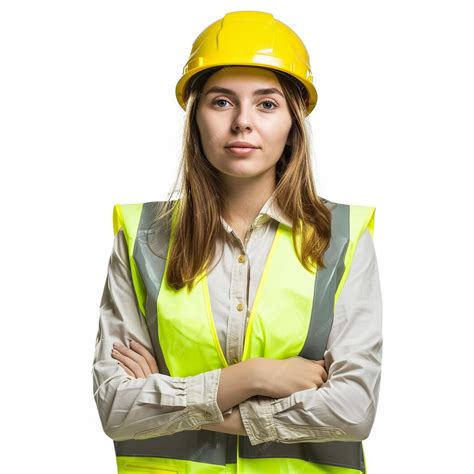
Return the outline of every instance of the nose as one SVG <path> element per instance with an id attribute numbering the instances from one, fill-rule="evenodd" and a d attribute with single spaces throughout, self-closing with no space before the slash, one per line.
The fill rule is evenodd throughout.
<path id="1" fill-rule="evenodd" d="M 235 109 L 238 111 L 234 120 L 232 124 L 232 128 L 235 132 L 246 130 L 252 130 L 252 123 L 250 117 L 250 111 L 243 107 Z"/>

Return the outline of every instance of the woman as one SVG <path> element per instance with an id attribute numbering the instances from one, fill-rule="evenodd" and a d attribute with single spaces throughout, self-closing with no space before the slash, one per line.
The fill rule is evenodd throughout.
<path id="1" fill-rule="evenodd" d="M 186 110 L 180 199 L 114 206 L 114 245 L 102 299 L 94 365 L 94 394 L 104 430 L 114 441 L 119 472 L 221 472 L 286 472 L 345 473 L 366 472 L 362 441 L 369 435 L 376 411 L 381 373 L 382 339 L 382 304 L 373 237 L 375 207 L 337 204 L 316 196 L 305 119 L 317 102 L 306 49 L 297 34 L 266 12 L 231 12 L 205 29 L 197 38 L 176 90 L 178 102 Z"/>

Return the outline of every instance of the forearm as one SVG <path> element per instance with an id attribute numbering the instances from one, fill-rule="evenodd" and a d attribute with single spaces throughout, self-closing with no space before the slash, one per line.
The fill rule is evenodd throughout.
<path id="1" fill-rule="evenodd" d="M 189 377 L 172 377 L 162 374 L 154 373 L 145 378 L 131 379 L 117 363 L 109 361 L 103 353 L 109 351 L 98 346 L 98 359 L 93 368 L 95 400 L 104 431 L 109 437 L 117 441 L 129 439 L 142 439 L 167 435 L 186 430 L 197 429 L 203 424 L 211 422 L 218 423 L 224 420 L 216 401 L 219 373 L 215 370 Z"/>
<path id="2" fill-rule="evenodd" d="M 221 411 L 224 412 L 230 408 L 239 405 L 239 403 L 257 394 L 258 381 L 257 370 L 258 359 L 250 359 L 221 369 L 221 372 L 217 396 L 217 402 Z"/>
<path id="3" fill-rule="evenodd" d="M 244 436 L 248 436 L 242 421 L 241 415 L 239 406 L 237 405 L 233 410 L 231 414 L 224 417 L 224 421 L 220 423 L 213 423 L 202 425 L 200 429 L 219 432 L 229 434 L 239 435 Z"/>
<path id="4" fill-rule="evenodd" d="M 370 233 L 367 229 L 358 243 L 348 277 L 335 306 L 333 322 L 324 357 L 329 368 L 327 381 L 316 390 L 311 389 L 298 391 L 287 397 L 275 399 L 263 396 L 257 396 L 240 404 L 241 417 L 249 435 L 249 441 L 253 445 L 265 442 L 296 443 L 304 441 L 318 442 L 335 441 L 360 441 L 368 437 L 376 415 L 381 377 L 383 339 L 382 334 L 382 298 L 375 251 Z"/>
<path id="5" fill-rule="evenodd" d="M 253 397 L 240 404 L 241 418 L 252 445 L 265 442 L 294 443 L 307 441 L 316 442 L 341 441 L 360 441 L 368 437 L 375 418 L 379 391 L 380 373 L 377 369 L 368 369 L 371 374 L 361 375 L 364 365 L 369 365 L 366 360 L 361 361 L 355 354 L 353 359 L 346 362 L 338 361 L 333 364 L 334 368 L 327 382 L 316 390 L 312 389 L 301 390 L 289 396 L 277 399 L 264 396 Z M 375 346 L 374 355 L 379 350 Z"/>

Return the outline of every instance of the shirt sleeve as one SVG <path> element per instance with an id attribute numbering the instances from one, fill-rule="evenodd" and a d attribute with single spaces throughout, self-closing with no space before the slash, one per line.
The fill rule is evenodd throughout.
<path id="1" fill-rule="evenodd" d="M 144 346 L 153 354 L 152 346 L 145 320 L 139 309 L 131 278 L 127 245 L 121 228 L 114 238 L 113 249 L 108 266 L 107 276 L 100 305 L 98 330 L 92 371 L 94 396 L 103 429 L 108 436 L 117 441 L 132 439 L 143 439 L 171 434 L 179 431 L 200 429 L 202 424 L 223 422 L 224 418 L 217 403 L 217 393 L 221 368 L 187 377 L 173 377 L 155 372 L 146 378 L 134 378 L 128 375 L 111 354 L 113 342 L 118 342 L 128 347 L 128 338 L 134 339 Z"/>
<path id="2" fill-rule="evenodd" d="M 358 242 L 347 279 L 336 303 L 334 318 L 324 358 L 328 377 L 325 383 L 317 389 L 312 388 L 296 392 L 287 397 L 276 399 L 258 395 L 239 403 L 242 420 L 251 444 L 255 445 L 270 441 L 285 443 L 343 441 L 359 441 L 367 438 L 374 422 L 378 400 L 381 375 L 382 349 L 382 302 L 378 268 L 373 240 L 369 231 L 365 230 Z"/>

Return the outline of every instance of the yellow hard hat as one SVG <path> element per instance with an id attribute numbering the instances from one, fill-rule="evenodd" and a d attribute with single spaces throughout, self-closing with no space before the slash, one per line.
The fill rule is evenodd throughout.
<path id="1" fill-rule="evenodd" d="M 308 51 L 302 41 L 293 30 L 280 21 L 275 19 L 272 14 L 258 11 L 238 11 L 228 13 L 221 19 L 214 22 L 202 31 L 193 43 L 189 59 L 183 69 L 182 76 L 176 86 L 176 96 L 179 104 L 184 110 L 186 105 L 186 87 L 190 79 L 201 71 L 218 66 L 233 65 L 260 66 L 283 72 L 298 80 L 307 91 L 309 99 L 307 106 L 307 115 L 313 110 L 317 101 L 317 94 L 313 81 Z"/>

